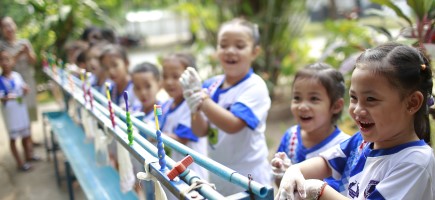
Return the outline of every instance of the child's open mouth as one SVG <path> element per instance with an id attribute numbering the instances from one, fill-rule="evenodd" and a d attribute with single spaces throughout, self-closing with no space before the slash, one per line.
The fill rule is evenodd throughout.
<path id="1" fill-rule="evenodd" d="M 230 59 L 232 60 L 226 60 L 225 62 L 228 64 L 236 64 L 237 62 L 238 61 L 234 60 Z"/>
<path id="2" fill-rule="evenodd" d="M 314 117 L 308 116 L 301 116 L 300 118 L 302 122 L 305 122 L 310 120 Z"/>
<path id="3" fill-rule="evenodd" d="M 362 131 L 367 131 L 375 125 L 375 123 L 366 122 L 358 121 L 359 129 Z"/>

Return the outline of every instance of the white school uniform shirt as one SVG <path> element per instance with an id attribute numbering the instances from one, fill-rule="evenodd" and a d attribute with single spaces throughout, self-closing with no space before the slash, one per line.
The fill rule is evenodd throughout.
<path id="1" fill-rule="evenodd" d="M 350 136 L 342 131 L 336 126 L 335 129 L 329 136 L 319 143 L 310 148 L 306 148 L 303 144 L 301 136 L 301 129 L 300 125 L 294 125 L 286 131 L 282 138 L 279 146 L 277 152 L 284 152 L 289 158 L 293 164 L 299 163 L 307 159 L 319 156 L 320 153 L 325 151 L 330 148 L 350 138 Z M 337 181 L 330 177 L 324 180 L 332 187 L 337 190 L 342 182 Z"/>
<path id="2" fill-rule="evenodd" d="M 237 117 L 246 122 L 247 126 L 237 133 L 229 134 L 222 130 L 217 128 L 214 124 L 210 123 L 209 140 L 209 156 L 216 161 L 234 170 L 244 176 L 252 175 L 253 180 L 266 185 L 271 185 L 271 169 L 268 160 L 268 150 L 264 133 L 266 126 L 266 120 L 271 104 L 268 90 L 264 81 L 257 75 L 251 69 L 247 75 L 239 82 L 229 88 L 223 89 L 220 88 L 226 76 L 220 75 L 212 78 L 204 82 L 203 87 L 207 88 L 211 99 L 220 106 L 230 111 Z M 225 195 L 237 193 L 246 190 L 220 178 L 213 174 L 210 174 L 210 181 L 216 184 L 218 191 Z"/>
<path id="3" fill-rule="evenodd" d="M 120 107 L 125 110 L 126 108 L 123 92 L 121 92 L 119 96 L 116 88 L 116 84 L 114 82 L 111 86 L 111 98 L 114 103 Z M 129 109 L 132 110 L 132 108 L 137 106 L 140 105 L 140 102 L 134 94 L 133 85 L 132 81 L 129 81 L 124 91 L 127 91 L 129 96 L 128 101 Z"/>
<path id="4" fill-rule="evenodd" d="M 341 188 L 343 194 L 352 199 L 428 199 L 435 199 L 435 182 L 434 178 L 435 172 L 435 160 L 433 150 L 422 140 L 406 143 L 390 148 L 373 150 L 373 143 L 368 143 L 364 141 L 360 133 L 358 132 L 348 140 L 321 154 L 322 157 L 326 159 L 328 164 L 332 170 L 332 174 L 334 178 L 342 180 L 347 187 Z"/>
<path id="5" fill-rule="evenodd" d="M 199 138 L 192 132 L 191 127 L 191 113 L 186 101 L 184 101 L 174 108 L 170 108 L 174 101 L 171 99 L 163 103 L 162 107 L 161 128 L 162 132 L 167 133 L 172 133 L 176 135 L 181 138 L 189 139 L 189 142 L 187 142 L 186 146 L 199 153 L 205 156 L 207 155 L 207 138 L 205 137 Z M 201 179 L 208 180 L 208 174 L 207 170 L 195 163 L 194 163 L 189 166 Z M 181 160 L 186 156 L 174 150 L 173 149 L 171 157 L 176 162 Z"/>
<path id="6" fill-rule="evenodd" d="M 105 83 L 108 82 L 112 85 L 113 85 L 113 83 L 110 79 L 106 79 L 102 85 L 98 85 L 98 79 L 93 73 L 90 78 L 87 81 L 91 86 L 93 88 L 98 91 L 98 92 L 102 94 L 106 94 L 106 88 Z"/>
<path id="7" fill-rule="evenodd" d="M 132 107 L 132 116 L 142 121 L 146 124 L 152 126 L 155 130 L 155 119 L 154 112 L 153 110 L 147 113 L 143 112 L 143 108 L 142 104 L 138 103 Z M 140 131 L 139 130 L 140 135 L 146 139 L 147 139 L 148 136 L 143 133 Z M 161 101 L 157 101 L 156 105 L 161 105 Z"/>
<path id="8" fill-rule="evenodd" d="M 28 115 L 27 107 L 23 99 L 22 99 L 20 103 L 18 100 L 9 100 L 3 103 L 3 115 L 5 120 L 5 124 L 10 135 L 14 137 L 14 140 L 16 136 L 15 132 L 19 132 L 30 128 L 29 113 Z M 14 94 L 15 96 L 23 98 L 23 87 L 26 85 L 22 77 L 19 73 L 13 71 L 8 79 L 4 76 L 0 76 L 0 98 L 2 98 L 8 94 Z"/>

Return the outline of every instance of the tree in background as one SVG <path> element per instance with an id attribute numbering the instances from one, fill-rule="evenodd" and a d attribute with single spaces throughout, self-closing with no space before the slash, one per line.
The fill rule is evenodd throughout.
<path id="1" fill-rule="evenodd" d="M 263 49 L 263 53 L 256 61 L 253 66 L 254 70 L 264 78 L 268 85 L 272 96 L 274 86 L 277 84 L 280 74 L 289 75 L 299 67 L 309 63 L 308 54 L 309 48 L 304 41 L 299 40 L 304 26 L 308 19 L 305 10 L 305 2 L 294 0 L 271 0 L 267 1 L 251 0 L 219 1 L 203 0 L 195 0 L 179 3 L 173 6 L 176 11 L 187 14 L 190 20 L 191 26 L 191 30 L 194 35 L 194 45 L 200 50 L 207 46 L 215 47 L 217 39 L 217 32 L 220 24 L 234 17 L 241 17 L 258 24 L 261 36 L 261 45 Z M 211 59 L 211 63 L 214 67 L 216 64 L 215 60 Z"/>

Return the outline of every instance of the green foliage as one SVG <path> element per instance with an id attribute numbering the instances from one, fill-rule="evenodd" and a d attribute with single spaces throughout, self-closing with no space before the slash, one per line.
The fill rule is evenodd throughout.
<path id="1" fill-rule="evenodd" d="M 43 1 L 39 0 L 6 0 L 0 2 L 0 8 L 6 8 L 1 10 L 3 14 L 13 17 L 17 24 L 19 37 L 30 39 L 40 62 L 42 52 L 51 52 L 63 59 L 64 56 L 63 47 L 68 40 L 77 39 L 86 25 L 93 24 L 100 24 L 111 21 L 98 6 L 94 1 L 88 0 L 66 0 L 62 1 L 48 0 Z M 36 77 L 38 82 L 45 81 L 42 75 L 39 64 L 38 64 Z"/>
<path id="2" fill-rule="evenodd" d="M 190 27 L 195 39 L 194 47 L 199 52 L 208 47 L 215 47 L 217 43 L 217 34 L 220 24 L 235 17 L 241 17 L 258 24 L 261 36 L 261 44 L 263 52 L 253 65 L 254 70 L 265 78 L 271 89 L 276 85 L 281 72 L 285 75 L 291 74 L 296 69 L 301 66 L 308 64 L 309 60 L 308 56 L 309 46 L 305 43 L 301 42 L 302 30 L 307 20 L 305 9 L 305 2 L 294 0 L 275 0 L 265 1 L 249 0 L 227 1 L 205 1 L 193 0 L 175 4 L 172 8 L 176 11 L 187 15 L 190 21 Z M 209 63 L 216 64 L 216 59 L 210 59 Z"/>
<path id="3" fill-rule="evenodd" d="M 327 39 L 324 55 L 322 56 L 321 61 L 325 62 L 335 67 L 339 67 L 345 59 L 347 59 L 354 54 L 362 51 L 367 48 L 370 48 L 376 45 L 376 41 L 375 41 L 373 36 L 368 29 L 357 20 L 336 20 L 332 21 L 327 21 L 322 25 L 324 25 L 325 35 Z"/>
<path id="4" fill-rule="evenodd" d="M 394 4 L 394 1 L 390 0 L 372 0 L 372 2 L 382 5 L 386 6 L 394 11 L 398 17 L 408 22 L 408 26 L 403 28 L 400 34 L 410 38 L 414 38 L 418 40 L 417 41 L 416 46 L 422 46 L 423 43 L 432 43 L 432 37 L 434 33 L 435 15 L 435 4 L 433 0 L 406 0 L 407 4 L 411 9 L 414 15 L 410 16 L 406 16 L 399 7 Z"/>
<path id="5" fill-rule="evenodd" d="M 386 6 L 392 9 L 397 15 L 398 16 L 402 18 L 408 22 L 410 26 L 412 26 L 412 22 L 411 19 L 406 16 L 399 7 L 392 2 L 393 1 L 387 0 L 370 0 L 374 3 L 378 3 L 377 4 Z"/>

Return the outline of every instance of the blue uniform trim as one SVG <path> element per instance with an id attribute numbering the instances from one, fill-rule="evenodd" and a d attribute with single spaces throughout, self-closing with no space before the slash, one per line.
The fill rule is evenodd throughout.
<path id="1" fill-rule="evenodd" d="M 171 131 L 179 137 L 184 139 L 188 139 L 191 141 L 197 142 L 198 141 L 198 137 L 195 135 L 191 129 L 191 128 L 181 124 L 178 124 L 174 130 Z M 171 100 L 166 101 L 162 106 L 163 115 L 161 121 L 161 129 L 164 129 L 164 127 L 166 123 L 167 117 L 172 113 L 176 111 L 184 102 L 184 100 L 174 108 L 170 108 L 174 101 L 172 100 L 174 99 L 169 99 Z"/>
<path id="2" fill-rule="evenodd" d="M 219 98 L 220 94 L 226 93 L 228 91 L 239 84 L 248 79 L 253 73 L 252 67 L 249 71 L 240 81 L 233 85 L 228 88 L 222 89 L 220 88 L 224 81 L 223 80 L 220 84 L 219 82 L 219 86 L 216 90 L 211 97 L 215 102 L 219 102 Z M 211 86 L 212 82 L 209 86 Z M 207 84 L 209 84 L 208 82 Z"/>
<path id="3" fill-rule="evenodd" d="M 406 148 L 414 146 L 423 146 L 427 144 L 422 140 L 418 140 L 420 141 L 416 141 L 410 142 L 386 149 L 380 149 L 372 150 L 373 144 L 374 143 L 371 143 L 365 146 L 362 153 L 359 157 L 357 164 L 352 170 L 349 176 L 353 176 L 363 171 L 366 161 L 367 157 L 375 157 L 389 155 L 394 154 Z"/>
<path id="4" fill-rule="evenodd" d="M 196 142 L 198 141 L 198 137 L 194 134 L 190 127 L 185 126 L 181 124 L 178 124 L 178 125 L 174 131 L 173 132 L 179 137 L 185 139 L 190 139 L 188 140 Z"/>
<path id="5" fill-rule="evenodd" d="M 341 178 L 346 178 L 347 174 L 345 172 L 349 173 L 352 168 L 354 160 L 358 158 L 355 157 L 360 155 L 358 153 L 358 148 L 360 144 L 361 144 L 363 140 L 362 137 L 359 132 L 358 132 L 351 137 L 340 144 L 340 148 L 343 152 L 345 155 L 345 157 L 339 157 L 332 159 L 328 161 L 331 167 L 336 171 L 343 176 L 345 176 Z"/>
<path id="6" fill-rule="evenodd" d="M 313 152 L 318 150 L 323 147 L 335 138 L 341 131 L 336 127 L 335 126 L 335 130 L 326 138 L 318 144 L 310 148 L 306 148 L 303 144 L 303 141 L 301 137 L 301 129 L 300 125 L 297 125 L 297 135 L 298 143 L 296 149 L 296 160 L 297 158 L 298 162 L 301 162 L 306 159 L 306 155 Z"/>
<path id="7" fill-rule="evenodd" d="M 8 81 L 11 88 L 10 90 L 14 90 L 15 86 L 15 83 L 13 79 L 9 80 L 5 77 L 3 76 L 4 75 L 0 76 L 0 91 L 4 91 L 6 96 L 7 95 L 8 95 L 10 91 L 8 89 L 5 84 L 5 81 Z"/>
<path id="8" fill-rule="evenodd" d="M 415 141 L 403 144 L 391 148 L 385 149 L 383 149 L 371 150 L 370 146 L 373 146 L 371 145 L 367 145 L 367 149 L 365 152 L 368 157 L 374 157 L 388 155 L 394 154 L 406 148 L 414 146 L 425 146 L 426 144 L 423 139 L 418 141 Z"/>
<path id="9" fill-rule="evenodd" d="M 329 178 L 325 178 L 324 181 L 335 190 L 338 191 L 339 191 L 340 187 L 341 186 L 342 186 L 341 180 L 337 180 L 332 177 L 327 177 Z"/>
<path id="10" fill-rule="evenodd" d="M 250 129 L 255 130 L 255 129 L 258 125 L 260 121 L 249 107 L 239 102 L 237 102 L 231 106 L 230 111 L 237 117 L 243 120 L 247 125 Z"/>
<path id="11" fill-rule="evenodd" d="M 120 94 L 121 95 L 118 95 L 118 91 L 116 91 L 116 84 L 113 85 L 111 89 L 112 97 L 113 100 L 114 98 L 114 103 L 119 106 L 121 105 L 119 105 L 121 101 L 121 100 L 123 97 L 123 95 L 122 95 L 124 91 L 128 91 L 129 89 L 132 85 L 132 81 L 129 81 L 127 85 Z M 131 93 L 130 95 L 132 95 Z"/>
<path id="12" fill-rule="evenodd" d="M 285 152 L 288 157 L 290 157 L 289 152 L 290 145 L 293 134 L 297 134 L 296 135 L 298 139 L 297 145 L 298 143 L 298 147 L 296 147 L 295 152 L 296 153 L 295 157 L 298 156 L 298 158 L 290 158 L 294 164 L 306 160 L 306 155 L 319 149 L 326 145 L 337 136 L 340 134 L 341 130 L 337 127 L 335 128 L 334 132 L 320 143 L 311 148 L 308 149 L 303 146 L 301 141 L 300 135 L 301 129 L 299 125 L 296 125 L 296 130 L 297 131 L 293 132 L 294 128 L 294 126 L 287 129 L 282 138 L 279 146 L 277 152 Z M 329 185 L 336 190 L 338 190 L 341 185 L 341 180 L 337 180 L 331 177 L 329 177 L 324 179 L 324 181 L 328 183 L 328 185 Z M 301 154 L 297 152 L 302 151 L 304 152 Z"/>
<path id="13" fill-rule="evenodd" d="M 367 200 L 385 200 L 385 198 L 381 195 L 377 189 L 375 189 L 367 198 Z"/>
<path id="14" fill-rule="evenodd" d="M 214 83 L 218 81 L 219 81 L 220 77 L 221 76 L 216 76 L 214 77 L 213 77 L 204 81 L 202 85 L 202 88 L 208 88 Z"/>
<path id="15" fill-rule="evenodd" d="M 285 152 L 289 157 L 288 152 L 288 148 L 290 144 L 289 144 L 292 133 L 291 130 L 293 128 L 288 128 L 290 129 L 287 129 L 282 138 L 279 146 L 276 152 Z"/>

